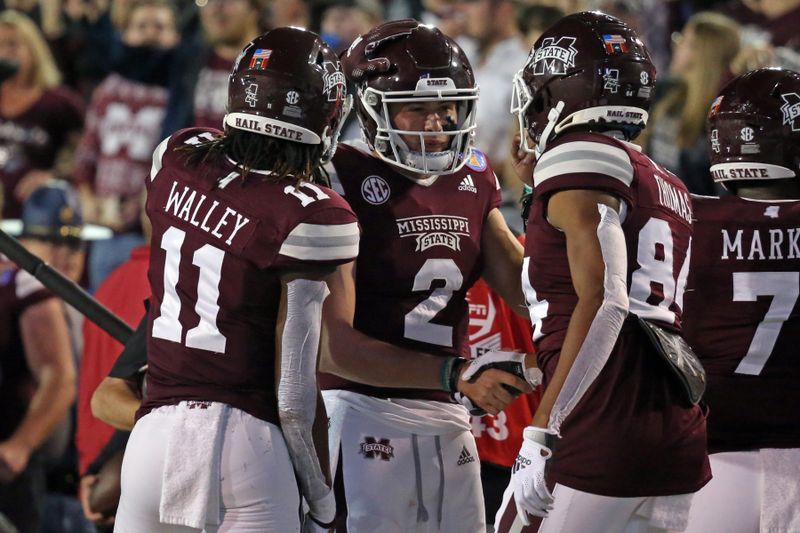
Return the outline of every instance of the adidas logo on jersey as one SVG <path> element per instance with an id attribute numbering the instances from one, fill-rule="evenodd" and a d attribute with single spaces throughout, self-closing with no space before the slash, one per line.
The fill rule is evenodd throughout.
<path id="1" fill-rule="evenodd" d="M 467 176 L 463 178 L 458 187 L 458 191 L 468 191 L 477 194 L 477 189 L 475 186 L 471 175 L 468 174 Z"/>
<path id="2" fill-rule="evenodd" d="M 474 462 L 475 462 L 475 459 L 464 446 L 461 451 L 457 465 L 459 466 Z"/>

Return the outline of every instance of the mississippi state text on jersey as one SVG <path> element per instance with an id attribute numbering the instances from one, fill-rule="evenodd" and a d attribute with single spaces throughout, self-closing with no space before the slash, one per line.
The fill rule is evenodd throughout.
<path id="1" fill-rule="evenodd" d="M 678 386 L 669 375 L 667 366 L 650 347 L 633 314 L 679 332 L 692 228 L 691 200 L 681 180 L 652 162 L 636 146 L 596 133 L 568 134 L 547 147 L 534 169 L 534 196 L 527 228 L 522 282 L 534 328 L 538 365 L 544 374 L 545 388 L 552 377 L 577 298 L 572 282 L 564 234 L 549 223 L 546 216 L 547 200 L 555 193 L 573 188 L 605 191 L 621 200 L 621 220 L 626 242 L 630 318 L 624 324 L 612 352 L 600 374 L 564 422 L 548 474 L 548 479 L 582 491 L 617 497 L 656 496 L 697 491 L 710 477 L 705 449 L 705 417 L 699 407 L 683 407 Z"/>
<path id="2" fill-rule="evenodd" d="M 148 392 L 139 416 L 153 408 L 186 400 L 221 401 L 269 422 L 278 423 L 274 387 L 275 330 L 281 294 L 280 273 L 310 264 L 334 265 L 350 261 L 357 255 L 359 232 L 355 217 L 347 204 L 333 190 L 305 182 L 296 187 L 292 181 L 271 182 L 254 170 L 244 181 L 235 165 L 222 154 L 199 165 L 190 165 L 182 148 L 206 141 L 222 132 L 198 128 L 181 131 L 158 145 L 148 186 L 147 212 L 153 227 L 149 280 L 153 291 L 148 338 Z"/>
<path id="3" fill-rule="evenodd" d="M 405 177 L 388 164 L 350 145 L 340 145 L 332 162 L 336 178 L 334 189 L 340 190 L 357 215 L 362 231 L 359 256 L 356 263 L 356 295 L 355 328 L 370 336 L 395 345 L 447 355 L 467 356 L 469 352 L 467 340 L 468 312 L 465 294 L 482 273 L 481 236 L 486 216 L 500 201 L 499 184 L 484 154 L 475 151 L 465 166 L 457 173 L 422 180 Z M 425 398 L 447 400 L 445 392 L 404 389 L 382 389 L 355 383 L 330 375 L 323 375 L 321 382 L 324 388 L 345 388 L 379 397 Z"/>
<path id="4" fill-rule="evenodd" d="M 685 301 L 685 335 L 702 361 L 709 377 L 705 398 L 710 408 L 708 434 L 710 451 L 738 451 L 762 448 L 800 448 L 800 363 L 797 352 L 800 339 L 800 201 L 758 201 L 729 196 L 722 198 L 694 197 L 696 223 L 690 272 Z"/>

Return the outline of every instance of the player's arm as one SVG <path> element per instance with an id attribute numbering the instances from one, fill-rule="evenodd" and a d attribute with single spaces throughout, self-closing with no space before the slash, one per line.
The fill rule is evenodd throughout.
<path id="1" fill-rule="evenodd" d="M 355 280 L 354 265 L 350 263 L 339 267 L 327 280 L 331 294 L 324 305 L 321 359 L 320 370 L 354 381 L 377 387 L 406 388 L 417 388 L 437 390 L 446 389 L 443 379 L 448 380 L 446 365 L 453 365 L 447 358 L 402 348 L 367 336 L 353 327 L 355 311 Z M 506 384 L 521 391 L 530 392 L 531 388 L 525 381 L 509 373 L 493 368 L 482 373 L 472 382 L 454 379 L 458 391 L 466 395 L 487 412 L 495 414 L 505 408 L 514 398 L 501 385 Z M 467 366 L 463 365 L 456 372 L 463 372 Z"/>
<path id="2" fill-rule="evenodd" d="M 620 203 L 618 199 L 604 192 L 585 190 L 569 190 L 556 193 L 550 198 L 548 206 L 548 221 L 565 233 L 569 266 L 578 301 L 572 314 L 555 372 L 545 391 L 533 419 L 533 425 L 558 432 L 561 423 L 601 371 L 610 354 L 628 312 L 628 301 L 626 280 L 627 260 L 625 241 L 618 214 Z"/>
<path id="3" fill-rule="evenodd" d="M 135 414 L 142 403 L 134 391 L 134 384 L 124 379 L 109 377 L 105 377 L 93 394 L 91 401 L 91 408 L 93 416 L 119 430 L 131 431 L 134 424 Z"/>
<path id="4" fill-rule="evenodd" d="M 482 276 L 487 282 L 505 301 L 513 311 L 522 316 L 528 317 L 521 282 L 521 274 L 524 251 L 522 246 L 509 229 L 499 209 L 495 208 L 490 211 L 486 220 L 481 237 L 481 245 L 484 257 L 484 265 Z"/>
<path id="5" fill-rule="evenodd" d="M 0 444 L 0 481 L 8 482 L 24 470 L 33 451 L 37 449 L 63 419 L 75 397 L 75 370 L 70 351 L 70 342 L 61 302 L 53 297 L 25 308 L 20 318 L 20 328 L 27 364 L 36 382 L 36 389 L 22 421 L 10 438 Z"/>
<path id="6" fill-rule="evenodd" d="M 311 517 L 322 526 L 329 527 L 335 517 L 336 505 L 331 487 L 327 455 L 327 428 L 320 418 L 324 415 L 324 406 L 320 409 L 321 399 L 316 381 L 322 314 L 322 305 L 329 293 L 325 279 L 331 268 L 321 267 L 313 270 L 289 272 L 280 277 L 282 289 L 278 323 L 276 329 L 276 365 L 275 372 L 278 413 L 283 433 L 302 493 L 309 506 Z"/>
<path id="7" fill-rule="evenodd" d="M 108 375 L 100 384 L 93 394 L 90 404 L 93 416 L 118 429 L 130 431 L 134 425 L 135 415 L 141 404 L 138 378 L 142 377 L 142 370 L 147 362 L 146 354 L 147 316 L 145 315 L 123 348 Z"/>

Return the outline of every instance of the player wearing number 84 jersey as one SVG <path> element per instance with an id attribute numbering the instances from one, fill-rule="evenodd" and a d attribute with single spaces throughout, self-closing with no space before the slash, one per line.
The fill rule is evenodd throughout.
<path id="1" fill-rule="evenodd" d="M 331 158 L 347 104 L 344 82 L 337 57 L 316 34 L 296 28 L 276 28 L 248 44 L 239 56 L 230 79 L 225 132 L 200 128 L 179 131 L 157 146 L 147 187 L 147 210 L 153 229 L 149 279 L 153 292 L 149 315 L 147 390 L 126 450 L 122 471 L 122 495 L 114 529 L 120 533 L 228 530 L 247 532 L 300 532 L 300 495 L 308 502 L 309 520 L 327 526 L 336 514 L 326 457 L 324 411 L 319 414 L 316 374 L 323 302 L 329 292 L 324 280 L 339 264 L 351 262 L 358 253 L 359 228 L 352 210 L 337 193 L 319 184 L 321 162 Z M 297 112 L 283 114 L 272 102 L 291 100 L 298 104 Z M 320 443 L 311 440 L 314 420 L 322 424 Z"/>
<path id="2" fill-rule="evenodd" d="M 734 194 L 722 197 L 694 197 L 696 228 L 685 305 L 685 331 L 708 373 L 706 397 L 710 410 L 708 428 L 710 458 L 714 479 L 695 496 L 688 531 L 694 533 L 776 531 L 800 531 L 800 513 L 796 489 L 800 473 L 800 366 L 798 355 L 800 329 L 800 117 L 800 74 L 782 69 L 760 69 L 735 78 L 722 91 L 712 106 L 707 121 L 712 176 Z"/>
<path id="3" fill-rule="evenodd" d="M 705 443 L 705 412 L 689 400 L 671 368 L 648 337 L 651 325 L 677 345 L 681 344 L 681 308 L 688 267 L 692 222 L 691 200 L 680 179 L 658 166 L 629 141 L 644 127 L 655 73 L 649 55 L 634 31 L 617 19 L 595 12 L 573 14 L 560 20 L 540 37 L 515 82 L 515 98 L 522 134 L 516 168 L 519 177 L 534 187 L 526 231 L 523 281 L 544 388 L 540 404 L 528 428 L 495 524 L 496 531 L 563 533 L 681 530 L 685 526 L 691 495 L 710 479 Z M 601 83 L 594 77 L 613 69 L 615 83 Z"/>

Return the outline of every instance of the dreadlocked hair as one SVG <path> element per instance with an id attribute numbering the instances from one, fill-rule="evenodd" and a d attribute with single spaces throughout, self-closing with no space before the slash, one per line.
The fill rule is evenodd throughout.
<path id="1" fill-rule="evenodd" d="M 311 145 L 299 143 L 233 128 L 228 128 L 226 133 L 208 141 L 195 145 L 186 145 L 178 149 L 187 152 L 188 164 L 199 165 L 218 155 L 225 155 L 237 163 L 241 170 L 242 179 L 246 179 L 252 170 L 266 170 L 271 173 L 265 176 L 260 174 L 263 179 L 277 182 L 286 179 L 292 179 L 298 185 L 302 180 L 328 186 L 328 176 L 321 164 L 323 149 L 322 144 Z"/>

